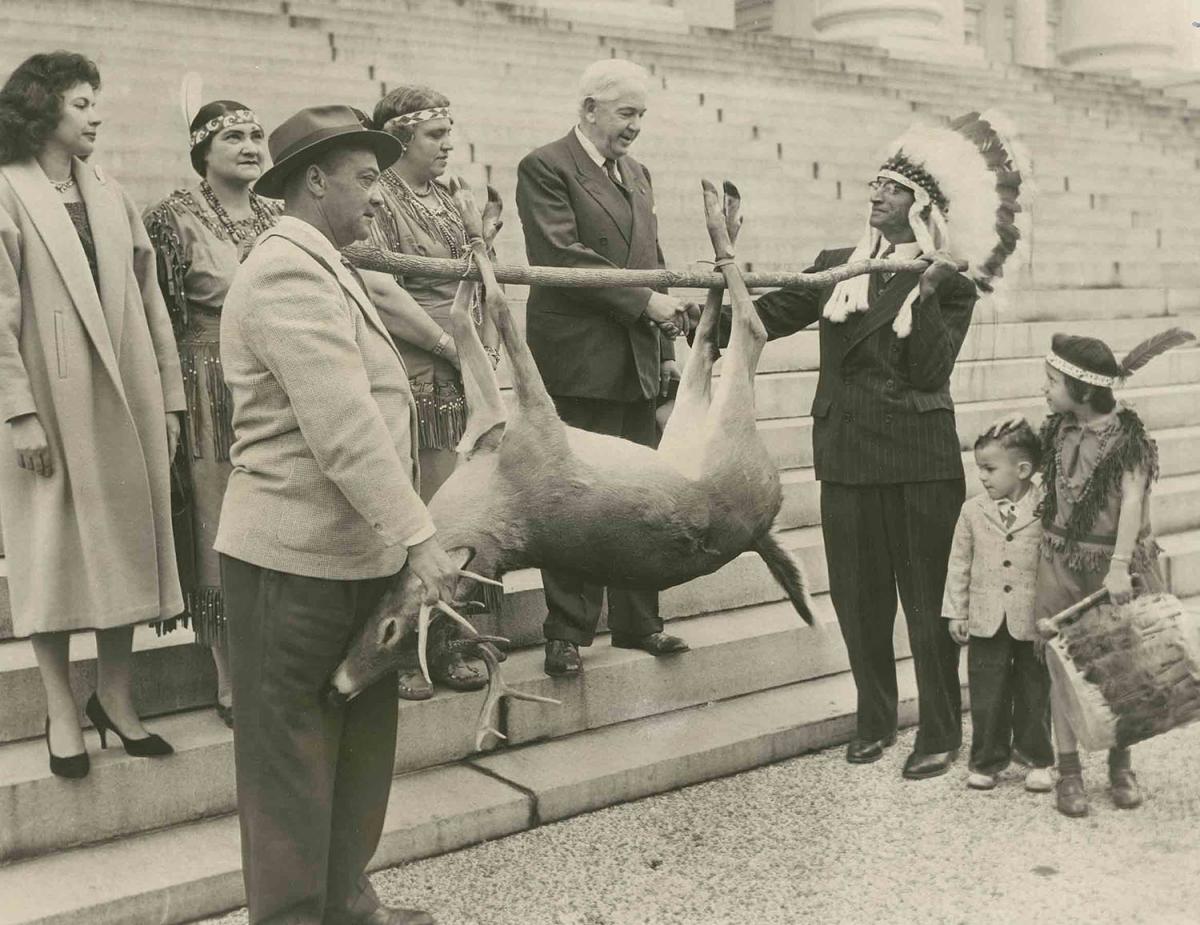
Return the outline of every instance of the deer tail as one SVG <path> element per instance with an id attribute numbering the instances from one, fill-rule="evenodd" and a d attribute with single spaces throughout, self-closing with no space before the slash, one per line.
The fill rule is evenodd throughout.
<path id="1" fill-rule="evenodd" d="M 784 589 L 796 610 L 803 620 L 811 626 L 814 622 L 813 604 L 807 588 L 807 582 L 801 564 L 792 553 L 782 546 L 776 534 L 768 532 L 759 537 L 752 547 L 762 558 L 771 574 Z"/>

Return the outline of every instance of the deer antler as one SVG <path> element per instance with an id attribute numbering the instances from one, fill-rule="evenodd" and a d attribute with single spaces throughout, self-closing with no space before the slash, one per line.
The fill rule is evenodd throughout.
<path id="1" fill-rule="evenodd" d="M 450 645 L 464 653 L 476 656 L 484 661 L 488 675 L 488 685 L 486 697 L 481 709 L 476 729 L 475 748 L 480 751 L 489 733 L 501 739 L 507 739 L 506 735 L 498 729 L 498 722 L 493 719 L 497 715 L 500 701 L 505 696 L 524 701 L 561 705 L 559 700 L 530 693 L 511 687 L 503 680 L 499 662 L 493 649 L 485 643 L 508 645 L 508 640 L 498 637 L 477 637 L 453 641 Z"/>

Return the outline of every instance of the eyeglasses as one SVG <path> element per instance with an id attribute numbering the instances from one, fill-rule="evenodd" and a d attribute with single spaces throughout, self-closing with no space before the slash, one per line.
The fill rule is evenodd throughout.
<path id="1" fill-rule="evenodd" d="M 869 191 L 873 194 L 878 192 L 882 192 L 887 195 L 892 196 L 896 195 L 902 192 L 910 192 L 912 191 L 892 180 L 880 179 L 876 179 L 867 184 Z"/>

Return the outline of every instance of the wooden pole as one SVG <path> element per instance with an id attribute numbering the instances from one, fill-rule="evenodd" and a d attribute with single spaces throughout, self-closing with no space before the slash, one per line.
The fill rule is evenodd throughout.
<path id="1" fill-rule="evenodd" d="M 616 288 L 627 287 L 712 289 L 725 287 L 721 273 L 701 271 L 568 268 L 495 264 L 496 279 L 501 283 L 576 288 Z M 424 257 L 381 250 L 367 245 L 357 244 L 346 248 L 342 253 L 358 268 L 395 275 L 480 280 L 478 268 L 464 260 Z M 844 279 L 870 272 L 922 272 L 929 264 L 925 260 L 867 259 L 808 274 L 795 272 L 745 273 L 746 286 L 756 288 L 795 286 L 810 288 L 826 288 Z"/>

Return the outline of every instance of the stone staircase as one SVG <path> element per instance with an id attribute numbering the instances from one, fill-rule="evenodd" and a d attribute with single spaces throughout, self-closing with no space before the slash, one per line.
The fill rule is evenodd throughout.
<path id="1" fill-rule="evenodd" d="M 0 73 L 34 51 L 69 46 L 94 56 L 102 69 L 106 120 L 96 158 L 144 205 L 191 181 L 176 94 L 185 70 L 203 73 L 207 96 L 241 99 L 272 125 L 303 105 L 339 99 L 369 109 L 382 90 L 412 80 L 450 94 L 456 115 L 454 168 L 494 183 L 511 206 L 499 246 L 504 261 L 525 261 L 513 199 L 517 159 L 572 125 L 574 79 L 585 62 L 612 54 L 634 58 L 650 67 L 658 83 L 637 155 L 653 172 L 661 238 L 672 266 L 709 256 L 698 194 L 699 176 L 736 179 L 747 203 L 739 256 L 755 270 L 802 268 L 822 247 L 853 242 L 861 227 L 865 186 L 878 162 L 877 148 L 913 121 L 999 105 L 1020 125 L 1036 163 L 1031 247 L 1010 270 L 1014 285 L 1003 304 L 981 303 L 953 379 L 970 492 L 977 489 L 968 447 L 992 419 L 1012 409 L 1040 419 L 1042 358 L 1056 330 L 1088 331 L 1121 350 L 1171 323 L 1197 329 L 1200 294 L 1194 215 L 1200 204 L 1197 111 L 1130 80 L 1010 67 L 958 68 L 891 59 L 879 49 L 706 29 L 681 30 L 668 5 L 640 5 L 641 19 L 569 16 L 543 4 L 370 0 L 45 0 L 0 6 Z M 541 577 L 530 570 L 507 575 L 504 611 L 480 618 L 480 629 L 509 636 L 516 648 L 504 670 L 511 684 L 563 700 L 561 708 L 507 702 L 501 719 L 509 744 L 473 753 L 473 728 L 483 695 L 439 693 L 431 702 L 402 704 L 394 793 L 376 866 L 392 865 L 843 741 L 853 731 L 853 688 L 828 596 L 807 413 L 817 378 L 817 335 L 807 331 L 766 347 L 757 386 L 759 426 L 783 475 L 783 540 L 802 558 L 817 596 L 818 624 L 803 627 L 754 555 L 663 595 L 663 613 L 693 649 L 662 662 L 597 641 L 578 680 L 553 680 L 541 674 Z M 183 922 L 230 908 L 242 902 L 231 736 L 210 709 L 215 684 L 207 656 L 183 630 L 160 638 L 144 627 L 136 635 L 138 702 L 179 753 L 153 763 L 100 749 L 90 730 L 91 776 L 70 784 L 49 775 L 42 737 L 43 699 L 30 644 L 12 638 L 6 595 L 0 599 L 0 922 Z M 1164 468 L 1152 509 L 1174 591 L 1187 598 L 1200 593 L 1200 350 L 1183 348 L 1140 372 L 1125 392 L 1159 440 Z M 94 685 L 94 643 L 82 635 L 73 644 L 74 681 L 81 704 Z M 902 616 L 896 634 L 905 722 L 916 718 Z M 513 288 L 519 319 L 524 292 Z"/>

